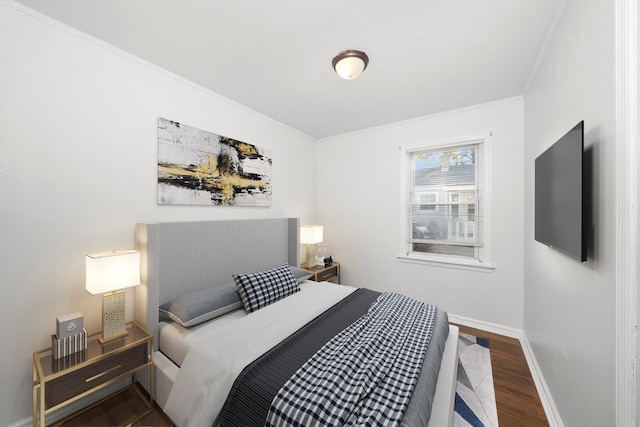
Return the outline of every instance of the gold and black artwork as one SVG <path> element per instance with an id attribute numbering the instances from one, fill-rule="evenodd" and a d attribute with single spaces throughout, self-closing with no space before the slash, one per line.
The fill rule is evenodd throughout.
<path id="1" fill-rule="evenodd" d="M 158 204 L 195 205 L 262 206 L 270 206 L 272 197 L 271 175 L 272 167 L 271 151 L 250 144 L 159 117 L 158 124 Z"/>

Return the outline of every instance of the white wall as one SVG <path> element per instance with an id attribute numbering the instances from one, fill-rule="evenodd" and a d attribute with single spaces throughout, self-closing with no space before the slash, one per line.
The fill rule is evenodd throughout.
<path id="1" fill-rule="evenodd" d="M 83 312 L 89 333 L 100 330 L 100 298 L 89 295 L 84 289 L 84 253 L 133 247 L 134 224 L 144 222 L 295 216 L 311 222 L 315 213 L 314 177 L 315 141 L 271 120 L 41 16 L 12 2 L 0 2 L 0 299 L 2 306 L 0 313 L 0 425 L 5 426 L 31 415 L 31 353 L 48 346 L 57 315 L 78 311 Z M 271 149 L 273 158 L 273 205 L 269 208 L 159 206 L 156 202 L 157 120 L 160 116 Z M 132 306 L 133 292 L 128 292 L 128 307 Z"/>
<path id="2" fill-rule="evenodd" d="M 318 220 L 324 226 L 325 240 L 336 261 L 342 262 L 342 277 L 344 283 L 380 290 L 395 290 L 437 305 L 456 315 L 519 329 L 522 325 L 523 259 L 523 100 L 517 98 L 372 129 L 319 141 L 317 166 L 318 176 Z M 493 262 L 497 268 L 491 272 L 470 271 L 403 262 L 398 259 L 401 227 L 401 197 L 400 146 L 492 132 L 492 161 Z"/>
<path id="3" fill-rule="evenodd" d="M 616 173 L 614 41 L 614 2 L 574 0 L 568 2 L 525 95 L 525 260 L 524 328 L 565 425 L 570 426 L 607 426 L 615 424 L 615 265 Z M 580 120 L 585 120 L 585 146 L 587 163 L 593 163 L 593 174 L 591 178 L 593 215 L 589 228 L 588 263 L 579 263 L 534 241 L 534 159 Z"/>

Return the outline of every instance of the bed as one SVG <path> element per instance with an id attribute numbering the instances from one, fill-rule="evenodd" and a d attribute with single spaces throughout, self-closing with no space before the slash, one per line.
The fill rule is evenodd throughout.
<path id="1" fill-rule="evenodd" d="M 259 388 L 280 388 L 270 378 L 287 376 L 298 368 L 296 364 L 278 362 L 277 350 L 287 347 L 299 359 L 317 351 L 307 343 L 322 341 L 308 324 L 326 323 L 333 325 L 339 317 L 341 322 L 352 322 L 343 313 L 360 316 L 354 307 L 368 307 L 368 300 L 378 300 L 380 295 L 369 290 L 327 283 L 309 282 L 296 271 L 299 291 L 248 315 L 239 305 L 224 314 L 194 325 L 188 322 L 183 325 L 168 316 L 160 316 L 159 308 L 206 290 L 228 288 L 234 274 L 266 271 L 285 265 L 295 268 L 300 261 L 299 220 L 295 218 L 239 220 L 137 224 L 136 241 L 142 256 L 142 285 L 136 288 L 135 318 L 154 335 L 156 376 L 155 399 L 177 425 L 229 425 L 238 412 L 261 417 L 260 404 L 250 400 L 255 384 L 242 382 L 262 378 L 254 373 L 268 365 L 279 366 L 277 373 L 269 372 Z M 457 328 L 446 325 L 446 313 L 438 311 L 439 324 L 430 336 L 441 344 L 429 345 L 418 384 L 401 425 L 416 425 L 432 427 L 451 426 L 457 367 Z M 292 343 L 299 336 L 304 345 Z M 427 367 L 429 359 L 438 359 Z M 422 395 L 428 388 L 430 396 Z M 424 405 L 429 409 L 425 418 Z M 317 327 L 324 334 L 325 327 Z M 343 328 L 337 322 L 334 328 Z"/>

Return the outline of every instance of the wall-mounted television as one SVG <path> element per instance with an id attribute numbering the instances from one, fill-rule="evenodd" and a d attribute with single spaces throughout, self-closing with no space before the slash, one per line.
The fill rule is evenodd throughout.
<path id="1" fill-rule="evenodd" d="M 581 121 L 543 153 L 535 161 L 535 240 L 582 262 L 587 260 L 587 237 L 586 232 L 583 185 L 584 181 L 584 122 Z"/>

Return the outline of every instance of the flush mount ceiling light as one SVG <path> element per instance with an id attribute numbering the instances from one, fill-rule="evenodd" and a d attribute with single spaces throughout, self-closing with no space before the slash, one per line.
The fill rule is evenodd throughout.
<path id="1" fill-rule="evenodd" d="M 345 50 L 333 58 L 332 63 L 334 69 L 343 79 L 353 79 L 359 76 L 367 67 L 369 60 L 368 56 L 364 52 L 357 50 Z"/>

